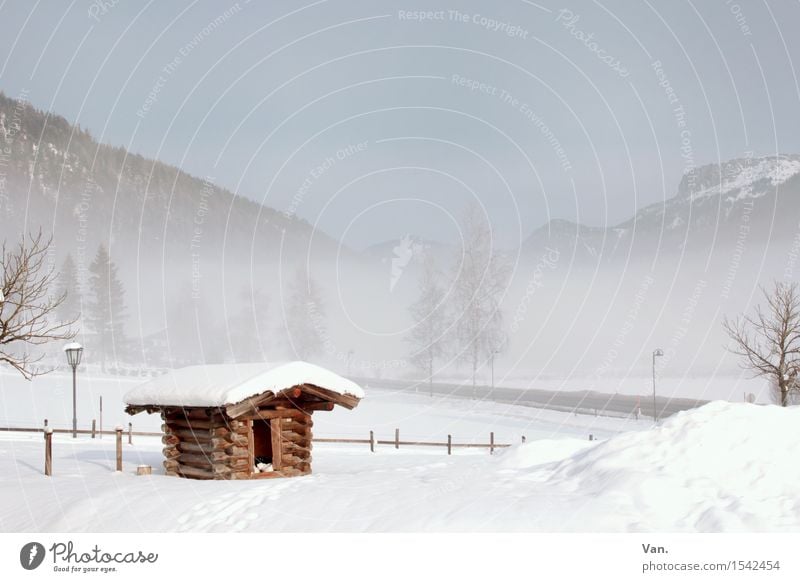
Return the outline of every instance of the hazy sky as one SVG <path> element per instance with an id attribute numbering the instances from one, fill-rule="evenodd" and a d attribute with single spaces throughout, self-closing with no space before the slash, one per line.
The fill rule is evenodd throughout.
<path id="1" fill-rule="evenodd" d="M 474 199 L 486 207 L 502 243 L 511 245 L 551 218 L 567 218 L 595 225 L 612 224 L 630 217 L 637 208 L 671 197 L 685 168 L 740 156 L 800 152 L 800 91 L 794 64 L 800 54 L 800 2 L 650 1 L 532 3 L 522 0 L 471 2 L 321 1 L 313 2 L 147 2 L 77 1 L 4 2 L 0 8 L 0 90 L 13 97 L 24 94 L 34 106 L 61 114 L 89 129 L 99 139 L 178 166 L 273 207 L 298 214 L 356 248 L 411 233 L 446 241 L 457 236 L 453 215 Z"/>

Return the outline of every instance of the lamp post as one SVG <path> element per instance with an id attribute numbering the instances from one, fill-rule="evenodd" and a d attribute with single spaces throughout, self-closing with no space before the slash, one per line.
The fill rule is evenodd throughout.
<path id="1" fill-rule="evenodd" d="M 76 370 L 81 361 L 83 348 L 79 343 L 74 342 L 68 344 L 63 348 L 69 364 L 72 368 L 73 374 L 73 414 L 72 425 L 73 429 L 72 434 L 73 438 L 77 438 L 77 417 L 76 410 L 77 406 L 76 395 Z"/>
<path id="2" fill-rule="evenodd" d="M 653 404 L 654 408 L 653 413 L 654 419 L 654 423 L 657 423 L 658 417 L 657 418 L 656 397 L 656 371 L 655 373 L 656 358 L 664 355 L 663 349 L 654 349 L 652 356 L 652 366 L 653 388 Z"/>

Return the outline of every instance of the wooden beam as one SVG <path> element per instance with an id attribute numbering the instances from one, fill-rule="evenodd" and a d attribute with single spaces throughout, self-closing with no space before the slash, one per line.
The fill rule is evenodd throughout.
<path id="1" fill-rule="evenodd" d="M 253 428 L 253 420 L 247 420 L 248 430 L 248 442 L 247 451 L 249 460 L 249 464 L 247 470 L 248 475 L 252 477 L 255 463 L 255 448 Z"/>
<path id="2" fill-rule="evenodd" d="M 334 407 L 334 402 L 321 401 L 319 402 L 308 403 L 302 405 L 303 410 L 308 412 L 317 411 L 332 411 Z"/>
<path id="3" fill-rule="evenodd" d="M 237 418 L 245 414 L 256 410 L 265 402 L 275 397 L 274 392 L 268 391 L 261 394 L 256 395 L 246 399 L 239 403 L 226 406 L 225 410 L 228 416 L 232 418 Z"/>
<path id="4" fill-rule="evenodd" d="M 329 401 L 349 409 L 355 408 L 361 400 L 351 395 L 344 395 L 310 384 L 304 384 L 302 387 L 303 391 L 314 396 L 316 396 L 324 400 Z"/>
<path id="5" fill-rule="evenodd" d="M 270 420 L 276 418 L 301 418 L 309 416 L 309 414 L 303 410 L 291 409 L 282 409 L 280 410 L 259 410 L 255 413 L 242 415 L 239 418 L 243 420 Z"/>
<path id="6" fill-rule="evenodd" d="M 273 469 L 277 471 L 282 468 L 281 458 L 283 453 L 282 449 L 281 426 L 281 419 L 275 418 L 270 421 L 271 442 L 272 448 L 272 461 Z"/>

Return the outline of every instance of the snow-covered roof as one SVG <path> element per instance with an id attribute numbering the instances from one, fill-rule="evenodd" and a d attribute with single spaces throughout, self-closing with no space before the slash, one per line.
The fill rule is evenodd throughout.
<path id="1" fill-rule="evenodd" d="M 148 406 L 219 407 L 238 403 L 250 397 L 267 392 L 277 393 L 297 385 L 310 384 L 338 394 L 352 396 L 360 399 L 364 397 L 364 390 L 355 383 L 321 367 L 302 361 L 284 363 L 209 365 L 190 366 L 172 371 L 134 388 L 125 394 L 124 401 L 127 405 Z"/>

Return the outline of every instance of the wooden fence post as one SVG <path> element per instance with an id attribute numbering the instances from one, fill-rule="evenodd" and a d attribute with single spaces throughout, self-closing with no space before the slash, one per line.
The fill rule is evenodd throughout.
<path id="1" fill-rule="evenodd" d="M 99 419 L 99 423 L 100 437 L 102 440 L 103 432 L 103 398 L 104 397 L 100 396 L 100 402 Z"/>
<path id="2" fill-rule="evenodd" d="M 523 435 L 522 434 L 521 441 L 523 444 L 526 443 L 526 437 L 527 436 Z"/>
<path id="3" fill-rule="evenodd" d="M 593 441 L 594 440 L 593 438 L 593 434 L 589 434 L 589 441 Z"/>
<path id="4" fill-rule="evenodd" d="M 48 426 L 48 420 L 46 417 L 44 420 L 44 427 L 47 428 Z"/>
<path id="5" fill-rule="evenodd" d="M 370 449 L 374 454 L 375 448 L 374 432 L 370 429 L 370 440 L 369 438 L 370 445 Z"/>
<path id="6" fill-rule="evenodd" d="M 395 448 L 398 449 L 399 449 L 399 428 L 396 428 L 395 431 Z"/>
<path id="7" fill-rule="evenodd" d="M 447 454 L 450 455 L 452 454 L 452 437 L 449 433 L 448 435 L 447 442 Z"/>
<path id="8" fill-rule="evenodd" d="M 122 440 L 123 426 L 115 426 L 116 440 L 116 471 L 122 471 Z"/>
<path id="9" fill-rule="evenodd" d="M 94 418 L 92 421 L 92 427 L 91 438 L 94 439 L 96 438 L 96 421 Z"/>
<path id="10" fill-rule="evenodd" d="M 493 454 L 494 448 L 494 432 L 490 432 L 490 454 Z"/>
<path id="11" fill-rule="evenodd" d="M 132 445 L 132 423 L 129 422 L 128 427 L 128 444 L 131 445 Z"/>
<path id="12" fill-rule="evenodd" d="M 48 428 L 44 430 L 45 444 L 45 467 L 44 471 L 46 476 L 52 476 L 52 436 L 53 432 L 52 428 Z"/>

